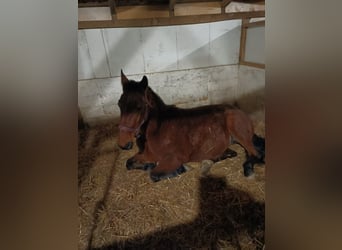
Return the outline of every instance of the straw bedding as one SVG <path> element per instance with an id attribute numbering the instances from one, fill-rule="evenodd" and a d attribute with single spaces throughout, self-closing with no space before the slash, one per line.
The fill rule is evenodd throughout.
<path id="1" fill-rule="evenodd" d="M 137 152 L 136 146 L 130 151 L 121 151 L 116 144 L 118 132 L 116 126 L 110 124 L 79 131 L 79 242 L 79 249 L 146 249 L 264 249 L 265 209 L 265 165 L 255 166 L 255 176 L 251 179 L 244 177 L 242 165 L 245 158 L 244 150 L 238 145 L 231 145 L 232 149 L 238 152 L 238 156 L 214 164 L 206 176 L 201 175 L 201 163 L 188 163 L 193 169 L 175 178 L 169 179 L 154 183 L 149 179 L 148 173 L 140 170 L 127 171 L 125 165 L 126 160 Z M 255 128 L 258 135 L 264 136 L 264 123 L 259 121 L 255 123 Z"/>

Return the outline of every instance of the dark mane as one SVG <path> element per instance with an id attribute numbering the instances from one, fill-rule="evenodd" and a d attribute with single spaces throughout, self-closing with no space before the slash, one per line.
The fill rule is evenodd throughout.
<path id="1" fill-rule="evenodd" d="M 225 104 L 227 105 L 208 105 L 192 108 L 179 108 L 174 105 L 166 105 L 163 101 L 152 89 L 148 87 L 149 90 L 152 95 L 152 98 L 156 106 L 155 109 L 158 110 L 158 119 L 164 120 L 167 119 L 171 119 L 187 117 L 194 117 L 203 115 L 208 114 L 210 114 L 222 112 L 227 109 L 234 109 L 235 107 L 231 105 Z"/>
<path id="2" fill-rule="evenodd" d="M 165 110 L 167 107 L 171 107 L 175 105 L 166 105 L 159 95 L 157 95 L 149 86 L 148 89 L 149 93 L 151 93 L 153 101 L 155 102 L 155 104 L 158 108 L 159 109 Z"/>
<path id="3" fill-rule="evenodd" d="M 175 106 L 168 106 L 166 110 L 166 113 L 163 114 L 162 118 L 167 119 L 179 118 L 186 117 L 194 117 L 209 114 L 213 114 L 223 112 L 227 109 L 232 109 L 235 107 L 228 105 L 204 105 L 206 106 L 202 106 L 193 108 L 179 108 Z"/>

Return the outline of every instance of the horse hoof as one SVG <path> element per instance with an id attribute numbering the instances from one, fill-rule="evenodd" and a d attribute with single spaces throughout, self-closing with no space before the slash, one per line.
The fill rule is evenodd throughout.
<path id="1" fill-rule="evenodd" d="M 252 169 L 244 169 L 244 175 L 245 177 L 249 177 L 253 175 L 254 173 Z"/>
<path id="2" fill-rule="evenodd" d="M 176 174 L 179 175 L 186 172 L 187 170 L 185 166 L 184 165 L 180 165 L 182 166 L 180 167 L 176 170 Z"/>
<path id="3" fill-rule="evenodd" d="M 245 177 L 248 177 L 254 174 L 253 167 L 253 165 L 249 162 L 243 164 L 244 174 Z"/>
<path id="4" fill-rule="evenodd" d="M 158 175 L 150 174 L 150 178 L 153 182 L 157 182 L 161 180 L 160 176 Z"/>
<path id="5" fill-rule="evenodd" d="M 134 163 L 135 161 L 131 158 L 129 158 L 126 162 L 126 166 L 127 170 L 132 170 L 134 167 Z"/>

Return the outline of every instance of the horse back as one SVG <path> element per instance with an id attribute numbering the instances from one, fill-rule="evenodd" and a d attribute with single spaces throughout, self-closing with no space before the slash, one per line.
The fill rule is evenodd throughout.
<path id="1" fill-rule="evenodd" d="M 168 153 L 178 155 L 184 161 L 199 161 L 205 159 L 211 159 L 220 156 L 229 145 L 230 141 L 230 135 L 227 126 L 227 111 L 231 110 L 235 110 L 233 106 L 219 105 L 210 105 L 189 109 L 180 109 L 172 107 L 160 117 L 151 120 L 147 133 L 147 140 L 157 155 L 164 155 Z"/>

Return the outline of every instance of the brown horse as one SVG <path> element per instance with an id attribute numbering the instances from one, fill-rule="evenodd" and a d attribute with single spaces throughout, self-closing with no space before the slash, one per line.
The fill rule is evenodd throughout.
<path id="1" fill-rule="evenodd" d="M 132 149 L 134 136 L 139 148 L 139 153 L 126 161 L 126 169 L 141 169 L 150 171 L 150 176 L 153 181 L 174 177 L 188 170 L 184 163 L 209 159 L 215 162 L 226 158 L 235 156 L 237 153 L 227 148 L 232 143 L 238 143 L 245 149 L 247 158 L 243 166 L 245 176 L 253 175 L 253 167 L 255 163 L 264 163 L 265 139 L 254 134 L 252 122 L 247 115 L 238 108 L 228 105 L 211 105 L 188 109 L 177 108 L 173 105 L 166 105 L 162 100 L 148 85 L 148 80 L 145 75 L 140 82 L 128 80 L 121 70 L 121 79 L 123 91 L 118 103 L 121 112 L 118 144 L 123 149 Z"/>

